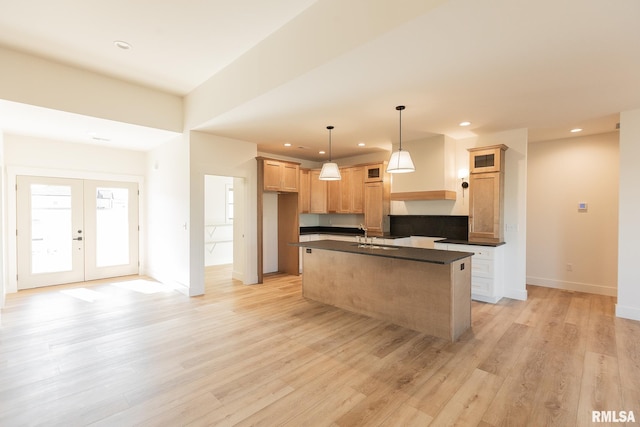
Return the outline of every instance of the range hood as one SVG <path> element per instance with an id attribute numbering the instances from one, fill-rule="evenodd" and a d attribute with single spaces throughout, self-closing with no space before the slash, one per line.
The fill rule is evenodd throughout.
<path id="1" fill-rule="evenodd" d="M 456 186 L 457 182 L 456 163 L 456 141 L 445 135 L 437 135 L 427 139 L 403 142 L 403 148 L 410 152 L 415 165 L 415 172 L 407 174 L 394 174 L 391 182 L 391 201 L 431 200 L 456 200 L 457 192 Z"/>

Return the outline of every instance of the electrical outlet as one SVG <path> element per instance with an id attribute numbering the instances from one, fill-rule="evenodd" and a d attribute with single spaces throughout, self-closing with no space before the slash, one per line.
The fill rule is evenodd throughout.
<path id="1" fill-rule="evenodd" d="M 567 263 L 566 266 L 566 270 L 569 271 L 573 271 L 573 265 L 571 263 Z"/>

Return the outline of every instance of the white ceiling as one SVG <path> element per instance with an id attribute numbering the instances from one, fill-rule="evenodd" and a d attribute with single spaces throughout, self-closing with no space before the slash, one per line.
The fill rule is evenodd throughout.
<path id="1" fill-rule="evenodd" d="M 531 141 L 570 137 L 569 128 L 580 127 L 588 134 L 614 131 L 619 112 L 640 107 L 640 2 L 636 0 L 540 0 L 454 0 L 435 2 L 433 9 L 389 26 L 389 30 L 328 56 L 322 63 L 269 90 L 212 117 L 198 129 L 259 144 L 259 150 L 313 160 L 323 160 L 316 152 L 327 145 L 326 125 L 333 124 L 333 158 L 389 148 L 398 139 L 398 117 L 395 106 L 403 103 L 403 141 L 441 133 L 459 138 L 517 128 L 529 128 Z M 83 0 L 38 1 L 34 0 L 0 0 L 0 44 L 184 96 L 305 12 L 312 14 L 314 3 L 334 3 L 339 18 L 341 3 L 335 0 L 247 0 L 241 1 L 201 0 L 161 1 L 153 0 L 94 2 Z M 52 111 L 32 107 L 24 108 L 3 101 L 0 107 L 0 124 L 7 132 L 28 133 L 34 120 L 41 120 Z M 86 136 L 86 118 L 69 115 L 48 120 L 49 125 L 36 127 L 53 138 L 75 140 L 73 134 Z M 101 126 L 119 125 L 118 134 L 137 131 L 136 140 L 146 141 L 136 149 L 146 150 L 167 139 L 167 133 L 100 120 Z M 128 52 L 113 47 L 113 40 L 125 40 L 133 46 Z M 362 14 L 348 18 L 368 20 L 366 0 L 349 0 L 362 3 Z M 404 0 L 388 3 L 400 9 L 417 0 Z M 332 25 L 350 25 L 343 21 L 326 23 L 326 32 L 332 32 Z M 467 129 L 457 126 L 464 119 L 473 122 Z M 297 58 L 293 53 L 288 60 L 295 69 Z M 397 18 L 389 9 L 389 22 Z M 355 147 L 358 142 L 367 143 L 365 148 Z M 291 148 L 282 147 L 285 142 L 293 143 Z"/>

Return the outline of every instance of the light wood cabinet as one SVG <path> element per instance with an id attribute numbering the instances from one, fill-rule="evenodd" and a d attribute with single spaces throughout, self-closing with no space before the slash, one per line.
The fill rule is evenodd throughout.
<path id="1" fill-rule="evenodd" d="M 469 241 L 498 243 L 503 241 L 504 233 L 504 163 L 505 159 L 504 152 L 508 147 L 501 145 L 470 149 L 469 206 Z"/>
<path id="2" fill-rule="evenodd" d="M 389 231 L 389 217 L 390 199 L 389 182 L 380 181 L 378 182 L 365 182 L 364 187 L 364 224 L 368 231 L 368 234 L 372 236 L 380 236 Z"/>
<path id="3" fill-rule="evenodd" d="M 323 181 L 319 180 L 320 170 L 314 169 L 310 171 L 310 213 L 321 213 L 319 214 L 327 213 L 327 181 Z"/>
<path id="4" fill-rule="evenodd" d="M 350 212 L 358 214 L 364 213 L 364 166 L 357 166 L 355 167 L 349 168 L 350 191 L 348 197 L 350 205 Z"/>
<path id="5" fill-rule="evenodd" d="M 299 213 L 303 214 L 310 213 L 310 169 L 300 169 L 299 174 L 300 178 L 299 182 L 300 186 L 298 194 L 299 202 Z"/>
<path id="6" fill-rule="evenodd" d="M 264 265 L 264 193 L 277 192 L 278 208 L 277 228 L 278 232 L 278 271 L 290 274 L 298 274 L 298 260 L 299 252 L 295 247 L 291 247 L 288 243 L 297 241 L 299 236 L 299 193 L 299 164 L 261 157 L 257 157 L 257 275 L 258 283 L 263 283 L 264 273 L 263 269 Z"/>
<path id="7" fill-rule="evenodd" d="M 496 145 L 494 146 L 482 147 L 469 149 L 470 153 L 470 173 L 478 173 L 499 172 L 504 171 L 504 153 L 508 147 L 504 145 Z"/>
<path id="8" fill-rule="evenodd" d="M 308 213 L 328 213 L 351 214 L 364 214 L 364 166 L 348 167 L 340 168 L 341 180 L 333 181 L 319 181 L 319 170 L 310 170 L 309 177 L 310 208 Z M 301 172 L 301 187 L 307 184 L 303 184 L 305 179 Z"/>
<path id="9" fill-rule="evenodd" d="M 385 178 L 386 170 L 386 162 L 380 163 L 365 165 L 364 176 L 364 183 L 381 181 Z"/>
<path id="10" fill-rule="evenodd" d="M 263 191 L 270 191 L 293 192 L 298 192 L 299 188 L 299 164 L 298 164 L 263 158 L 258 160 L 263 162 Z"/>
<path id="11" fill-rule="evenodd" d="M 341 168 L 341 180 L 331 181 L 327 181 L 327 209 L 328 213 L 341 213 L 341 196 L 343 184 L 344 176 L 344 172 Z"/>

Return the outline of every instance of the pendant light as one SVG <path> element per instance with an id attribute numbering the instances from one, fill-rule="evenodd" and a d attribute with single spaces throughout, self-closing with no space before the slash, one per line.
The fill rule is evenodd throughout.
<path id="1" fill-rule="evenodd" d="M 326 126 L 329 131 L 329 162 L 324 163 L 319 176 L 319 180 L 333 181 L 337 180 L 341 180 L 341 176 L 338 165 L 331 160 L 331 130 L 334 129 L 334 126 Z"/>
<path id="2" fill-rule="evenodd" d="M 399 141 L 399 150 L 392 153 L 392 154 L 388 163 L 387 173 L 403 173 L 414 172 L 415 168 L 409 152 L 402 150 L 402 123 L 401 119 L 402 115 L 402 110 L 404 110 L 406 106 L 397 106 L 396 109 L 399 113 L 400 120 Z"/>

